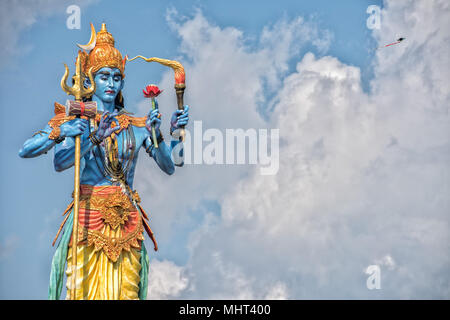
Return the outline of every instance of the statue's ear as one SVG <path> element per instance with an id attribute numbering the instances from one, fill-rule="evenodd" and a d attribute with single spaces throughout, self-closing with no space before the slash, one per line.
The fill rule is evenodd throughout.
<path id="1" fill-rule="evenodd" d="M 125 79 L 122 79 L 121 84 L 119 91 L 121 91 L 123 89 L 125 81 L 123 80 Z"/>

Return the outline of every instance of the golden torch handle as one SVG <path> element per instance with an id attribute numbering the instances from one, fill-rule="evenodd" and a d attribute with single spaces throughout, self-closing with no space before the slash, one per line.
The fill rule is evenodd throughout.
<path id="1" fill-rule="evenodd" d="M 175 84 L 175 88 L 176 92 L 178 109 L 180 110 L 184 110 L 184 91 L 186 87 L 184 83 L 182 84 Z M 185 132 L 184 125 L 180 130 L 180 139 L 183 143 L 185 139 Z"/>

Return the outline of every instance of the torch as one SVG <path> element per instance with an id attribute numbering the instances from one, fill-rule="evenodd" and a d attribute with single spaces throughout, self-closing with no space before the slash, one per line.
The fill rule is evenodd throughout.
<path id="1" fill-rule="evenodd" d="M 154 57 L 150 58 L 146 58 L 139 55 L 131 59 L 127 59 L 127 61 L 131 61 L 137 58 L 141 58 L 147 62 L 157 62 L 163 65 L 170 67 L 174 70 L 175 76 L 175 91 L 176 91 L 178 110 L 184 110 L 184 103 L 183 99 L 184 91 L 186 87 L 185 82 L 185 73 L 184 68 L 181 63 L 177 61 L 158 58 Z M 180 140 L 184 142 L 185 132 L 181 127 L 180 136 Z"/>

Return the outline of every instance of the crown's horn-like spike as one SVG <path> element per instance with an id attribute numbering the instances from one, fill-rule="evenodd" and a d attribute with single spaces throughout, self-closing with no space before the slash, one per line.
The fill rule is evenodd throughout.
<path id="1" fill-rule="evenodd" d="M 89 41 L 88 44 L 84 45 L 77 44 L 78 47 L 84 50 L 89 51 L 91 50 L 95 47 L 96 43 L 96 32 L 94 27 L 92 23 L 91 24 L 91 36 Z"/>

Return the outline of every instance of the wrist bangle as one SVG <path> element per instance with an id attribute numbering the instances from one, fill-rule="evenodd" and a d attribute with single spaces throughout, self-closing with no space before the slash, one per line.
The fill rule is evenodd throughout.
<path id="1" fill-rule="evenodd" d="M 153 146 L 153 144 L 150 144 L 150 145 L 146 147 L 145 151 L 150 154 L 151 150 Z"/>
<path id="2" fill-rule="evenodd" d="M 60 134 L 61 134 L 61 130 L 60 127 L 55 127 L 57 128 L 53 128 L 53 129 L 49 135 L 48 137 L 50 140 L 54 140 L 56 144 L 62 143 L 60 142 L 64 141 L 65 137 L 61 137 Z"/>
<path id="3" fill-rule="evenodd" d="M 96 136 L 97 130 L 94 131 L 89 134 L 89 138 L 94 145 L 98 145 L 103 141 L 99 139 Z"/>
<path id="4" fill-rule="evenodd" d="M 58 144 L 64 141 L 66 139 L 63 137 L 58 137 L 58 138 L 54 140 L 56 144 Z"/>

